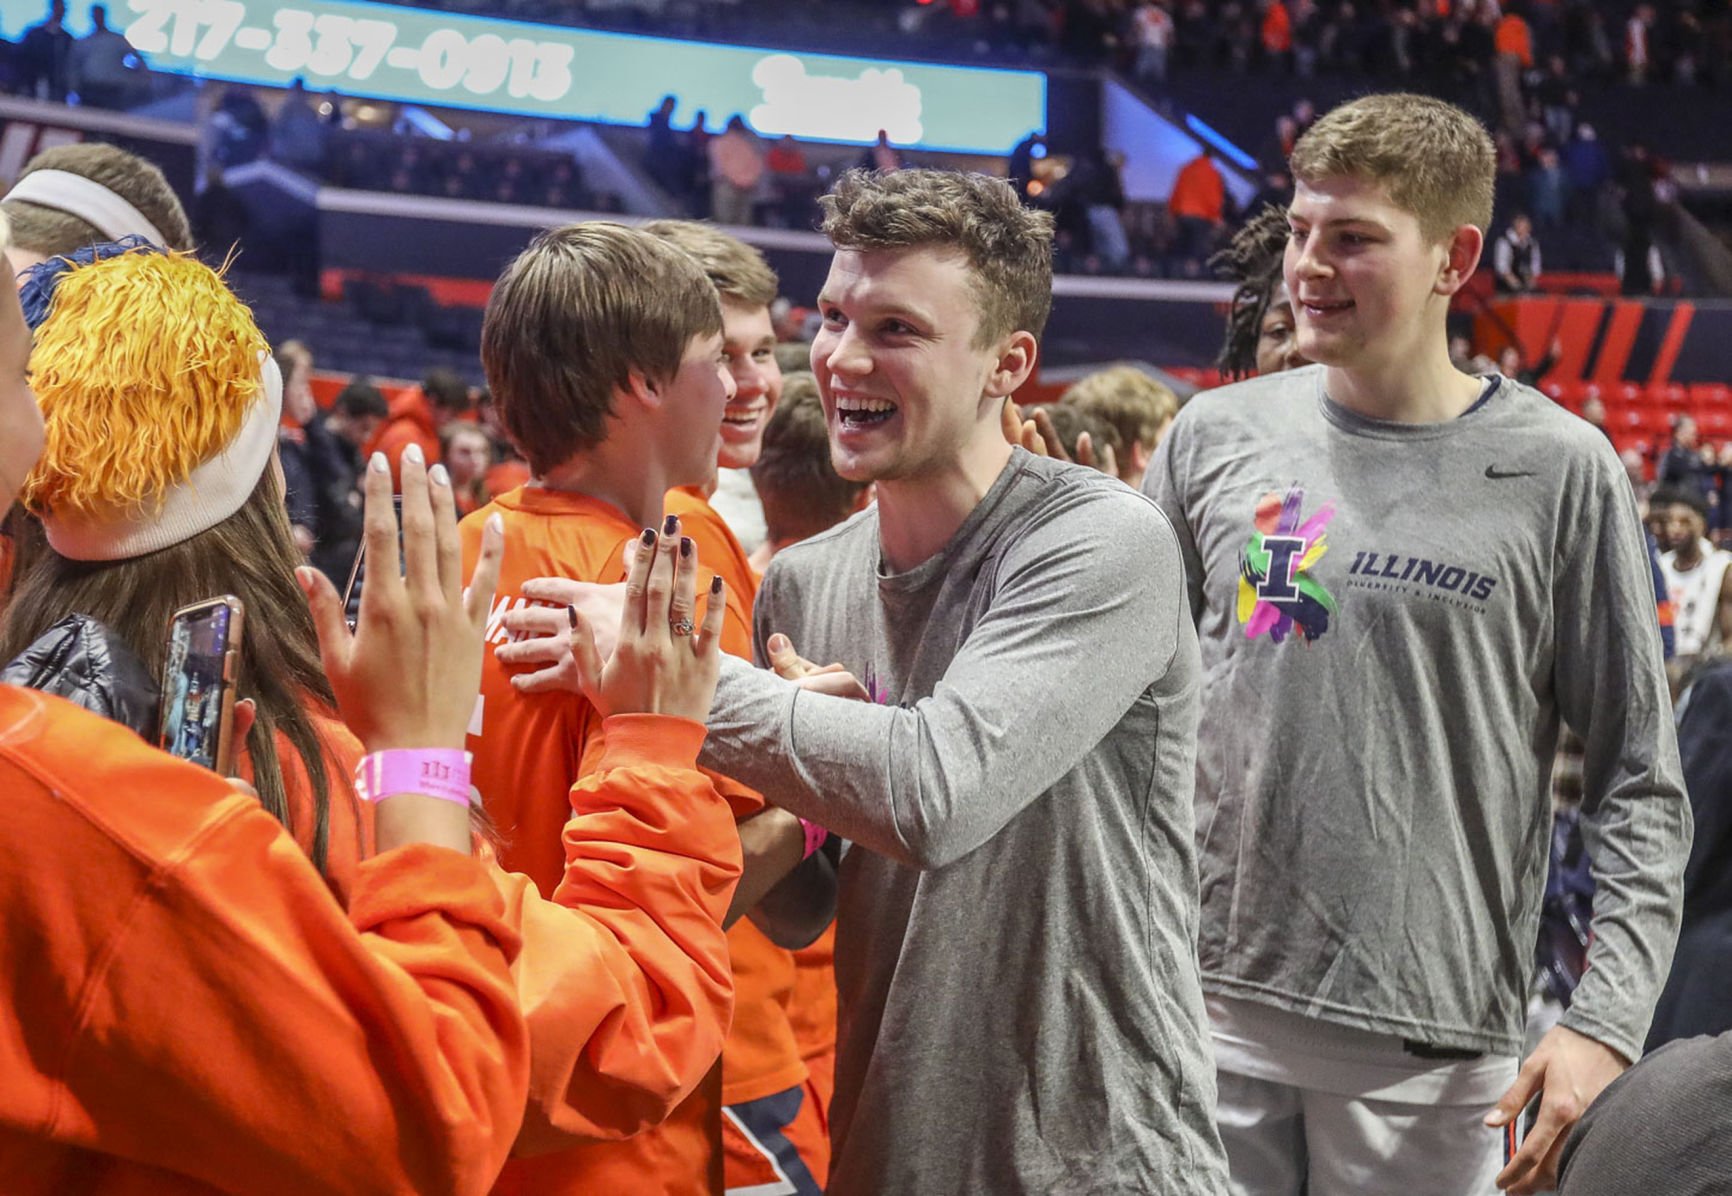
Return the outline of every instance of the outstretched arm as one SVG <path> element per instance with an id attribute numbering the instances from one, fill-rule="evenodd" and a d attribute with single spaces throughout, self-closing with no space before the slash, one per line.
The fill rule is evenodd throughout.
<path id="1" fill-rule="evenodd" d="M 1187 613 L 1177 544 L 1168 525 L 1144 498 L 1117 490 L 1095 492 L 1024 530 L 997 565 L 993 603 L 973 627 L 932 694 L 908 708 L 874 705 L 812 692 L 740 662 L 727 660 L 711 717 L 706 762 L 849 840 L 917 868 L 941 867 L 977 848 L 1078 763 L 1171 665 Z M 759 602 L 774 618 L 777 567 L 773 564 Z"/>

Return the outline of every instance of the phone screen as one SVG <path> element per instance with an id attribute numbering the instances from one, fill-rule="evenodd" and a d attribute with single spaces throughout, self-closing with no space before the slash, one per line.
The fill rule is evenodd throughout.
<path id="1" fill-rule="evenodd" d="M 237 601 L 221 599 L 177 612 L 170 624 L 162 694 L 161 746 L 175 756 L 220 772 L 228 768 L 228 740 L 232 717 L 234 671 L 231 649 L 239 634 L 240 611 Z"/>

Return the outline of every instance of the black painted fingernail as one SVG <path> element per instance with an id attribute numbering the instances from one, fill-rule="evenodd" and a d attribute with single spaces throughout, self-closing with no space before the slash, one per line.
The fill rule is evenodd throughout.
<path id="1" fill-rule="evenodd" d="M 641 543 L 647 547 L 653 547 L 656 542 L 656 532 L 652 529 L 645 529 L 642 534 L 641 539 Z"/>
<path id="2" fill-rule="evenodd" d="M 568 605 L 567 608 L 570 626 L 575 629 L 578 624 L 578 617 L 576 609 L 574 605 Z"/>
<path id="3" fill-rule="evenodd" d="M 679 552 L 682 558 L 689 559 L 692 555 L 694 548 L 694 543 L 690 537 L 681 537 Z"/>
<path id="4" fill-rule="evenodd" d="M 723 589 L 723 579 L 720 574 L 716 574 L 712 579 L 709 592 L 713 595 L 719 595 Z"/>
<path id="5" fill-rule="evenodd" d="M 663 527 L 663 534 L 667 536 L 671 536 L 677 533 L 679 528 L 679 521 L 676 515 L 668 515 L 665 519 Z"/>

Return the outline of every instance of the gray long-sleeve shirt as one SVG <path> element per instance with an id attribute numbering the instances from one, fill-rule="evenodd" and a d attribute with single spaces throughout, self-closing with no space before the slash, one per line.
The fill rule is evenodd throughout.
<path id="1" fill-rule="evenodd" d="M 1207 989 L 1350 1025 L 1458 1048 L 1518 1054 L 1546 860 L 1550 772 L 1561 716 L 1586 740 L 1584 822 L 1597 885 L 1590 968 L 1563 1023 L 1636 1058 L 1675 944 L 1689 831 L 1646 553 L 1631 489 L 1604 437 L 1536 392 L 1502 379 L 1473 410 L 1448 423 L 1408 425 L 1366 420 L 1326 399 L 1321 367 L 1307 367 L 1200 395 L 1181 414 L 1144 481 L 1180 534 L 1199 624 L 1204 672 L 1197 797 L 1203 911 L 1199 946 Z"/>
<path id="2" fill-rule="evenodd" d="M 1197 900 L 1192 821 L 1197 652 L 1174 534 L 1148 500 L 1096 473 L 1034 458 L 1018 449 L 988 494 L 940 554 L 904 574 L 883 571 L 875 509 L 776 557 L 755 607 L 758 650 L 779 630 L 809 659 L 841 662 L 873 688 L 878 705 L 812 695 L 740 662 L 725 663 L 704 762 L 853 841 L 842 862 L 836 952 L 840 1015 L 830 1192 L 844 1196 L 891 1193 L 1217 1193 L 1224 1184 L 1224 1161 L 1213 1123 L 1214 1083 L 1195 949 Z"/>

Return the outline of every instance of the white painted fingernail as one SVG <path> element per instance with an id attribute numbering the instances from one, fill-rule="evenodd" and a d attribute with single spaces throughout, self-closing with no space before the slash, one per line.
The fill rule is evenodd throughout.
<path id="1" fill-rule="evenodd" d="M 370 457 L 370 469 L 375 473 L 385 474 L 389 472 L 389 463 L 384 453 L 376 452 Z"/>
<path id="2" fill-rule="evenodd" d="M 430 482 L 434 485 L 444 487 L 450 484 L 448 473 L 445 467 L 441 464 L 435 464 L 429 471 Z"/>
<path id="3" fill-rule="evenodd" d="M 424 457 L 421 449 L 419 445 L 411 442 L 405 449 L 403 455 L 405 459 L 417 464 L 424 464 Z"/>

